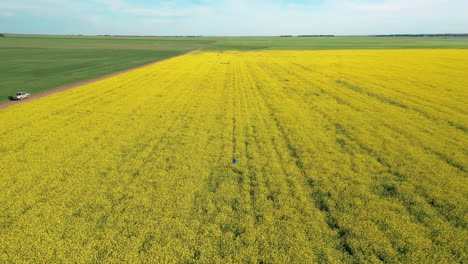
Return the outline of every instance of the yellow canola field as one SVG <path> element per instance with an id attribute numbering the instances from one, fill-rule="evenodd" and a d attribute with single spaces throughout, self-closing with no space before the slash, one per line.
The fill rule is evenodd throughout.
<path id="1" fill-rule="evenodd" d="M 468 93 L 468 50 L 355 50 L 351 51 L 298 51 L 206 52 L 183 56 L 104 80 L 9 108 L 0 111 L 0 262 L 5 263 L 458 263 L 467 262 L 467 243 Z"/>

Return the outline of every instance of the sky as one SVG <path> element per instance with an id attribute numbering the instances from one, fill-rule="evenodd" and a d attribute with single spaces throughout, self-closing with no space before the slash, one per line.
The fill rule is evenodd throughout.
<path id="1" fill-rule="evenodd" d="M 320 34 L 350 35 L 393 34 L 438 33 L 468 33 L 468 0 L 162 0 L 158 1 L 152 0 L 0 0 L 0 32 L 7 33 L 39 34 L 130 35 L 157 35 L 161 36 L 188 35 L 221 36 L 262 36 Z"/>

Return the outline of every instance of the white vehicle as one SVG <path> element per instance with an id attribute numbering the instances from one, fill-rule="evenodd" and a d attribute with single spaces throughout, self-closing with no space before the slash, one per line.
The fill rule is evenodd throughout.
<path id="1" fill-rule="evenodd" d="M 26 92 L 20 92 L 16 93 L 13 97 L 13 100 L 22 100 L 30 97 L 30 94 Z"/>

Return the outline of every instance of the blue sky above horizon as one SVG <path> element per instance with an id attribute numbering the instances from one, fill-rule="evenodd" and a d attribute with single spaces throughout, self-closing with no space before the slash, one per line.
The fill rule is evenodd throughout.
<path id="1" fill-rule="evenodd" d="M 468 33 L 468 0 L 216 0 L 165 0 L 159 1 L 143 0 L 3 0 L 0 3 L 0 32 L 10 33 L 57 34 L 84 34 L 88 35 L 105 34 L 138 35 L 195 35 L 218 36 L 266 36 L 286 34 L 321 34 L 354 35 L 407 33 Z"/>

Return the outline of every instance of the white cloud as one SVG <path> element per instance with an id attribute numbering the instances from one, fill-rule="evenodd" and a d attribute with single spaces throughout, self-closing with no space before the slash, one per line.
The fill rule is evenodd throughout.
<path id="1" fill-rule="evenodd" d="M 410 11 L 415 12 L 414 15 L 416 16 L 422 12 L 430 11 L 435 14 L 442 12 L 445 10 L 458 11 L 462 8 L 462 9 L 468 7 L 468 1 L 460 0 L 410 0 L 412 1 L 404 0 L 388 0 L 378 3 L 364 3 L 354 2 L 346 3 L 344 7 L 354 10 L 369 12 L 389 13 L 390 12 L 401 12 Z M 466 9 L 463 10 L 466 12 Z"/>
<path id="2" fill-rule="evenodd" d="M 141 20 L 142 23 L 147 24 L 167 24 L 175 22 L 175 20 L 167 19 L 151 18 L 149 19 L 145 19 Z"/>
<path id="3" fill-rule="evenodd" d="M 7 0 L 3 0 L 0 3 L 0 9 L 5 13 L 13 14 L 16 13 L 24 17 L 34 16 L 35 17 L 66 19 L 71 19 L 90 22 L 97 22 L 100 20 L 99 16 L 93 14 L 93 7 L 87 4 L 80 2 L 70 2 L 66 0 L 45 0 L 23 1 L 23 3 L 17 1 Z"/>
<path id="4" fill-rule="evenodd" d="M 12 12 L 0 12 L 0 16 L 5 17 L 10 17 L 14 16 L 14 13 Z"/>
<path id="5" fill-rule="evenodd" d="M 19 3 L 15 1 L 7 0 L 2 0 L 4 1 L 0 2 L 0 9 L 5 10 L 27 10 L 34 9 L 34 5 Z"/>
<path id="6" fill-rule="evenodd" d="M 199 5 L 195 5 L 188 7 L 177 7 L 169 2 L 165 2 L 160 4 L 156 7 L 141 7 L 133 5 L 128 2 L 121 0 L 97 0 L 97 2 L 104 4 L 108 9 L 115 13 L 127 14 L 139 16 L 147 16 L 170 17 L 177 17 L 188 16 L 202 12 L 209 8 L 208 6 Z M 204 1 L 205 5 L 209 2 L 205 2 Z"/>

